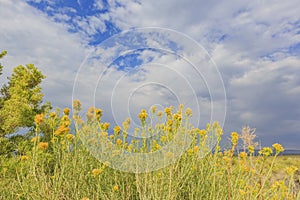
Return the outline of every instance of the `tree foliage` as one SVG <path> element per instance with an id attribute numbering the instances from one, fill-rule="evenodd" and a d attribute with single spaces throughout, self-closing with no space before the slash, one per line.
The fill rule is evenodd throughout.
<path id="1" fill-rule="evenodd" d="M 16 132 L 20 127 L 29 127 L 33 126 L 34 122 L 34 116 L 38 113 L 42 112 L 43 107 L 41 106 L 43 95 L 41 89 L 40 84 L 45 77 L 33 64 L 28 64 L 25 66 L 21 65 L 14 68 L 12 76 L 8 78 L 9 80 L 8 84 L 2 87 L 1 91 L 2 97 L 1 95 L 0 116 L 0 123 L 1 131 L 0 135 L 3 135 Z"/>

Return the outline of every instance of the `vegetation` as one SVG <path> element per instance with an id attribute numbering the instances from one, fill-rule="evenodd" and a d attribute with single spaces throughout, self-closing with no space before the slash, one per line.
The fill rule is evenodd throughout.
<path id="1" fill-rule="evenodd" d="M 17 66 L 2 94 L 0 115 L 1 119 L 0 127 L 2 131 L 0 135 L 0 199 L 141 199 L 226 199 L 230 200 L 239 199 L 275 199 L 300 199 L 300 190 L 299 157 L 293 158 L 278 156 L 285 149 L 279 144 L 274 144 L 270 147 L 263 147 L 255 157 L 254 152 L 256 147 L 254 131 L 248 127 L 244 127 L 240 134 L 236 132 L 231 133 L 230 146 L 226 149 L 220 147 L 220 143 L 223 138 L 223 131 L 218 122 L 207 124 L 205 129 L 201 130 L 191 125 L 188 120 L 192 117 L 192 110 L 181 105 L 175 110 L 172 106 L 159 111 L 153 106 L 149 114 L 143 109 L 138 116 L 141 122 L 140 128 L 136 128 L 132 137 L 129 133 L 130 119 L 126 119 L 121 126 L 110 127 L 110 123 L 102 121 L 102 109 L 91 107 L 86 114 L 86 121 L 81 116 L 81 104 L 79 100 L 74 100 L 72 113 L 69 108 L 51 110 L 50 104 L 42 105 L 42 96 L 40 84 L 44 76 L 34 65 Z M 158 152 L 164 162 L 155 159 L 149 160 L 146 167 L 143 162 L 137 162 L 132 155 L 141 154 L 153 155 Z M 21 127 L 27 127 L 31 130 L 28 134 L 6 137 L 8 133 L 12 133 Z"/>

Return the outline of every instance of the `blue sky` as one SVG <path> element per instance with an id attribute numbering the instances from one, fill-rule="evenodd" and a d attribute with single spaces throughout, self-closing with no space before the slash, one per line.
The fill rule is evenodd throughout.
<path id="1" fill-rule="evenodd" d="M 8 55 L 0 62 L 6 67 L 0 83 L 6 83 L 5 77 L 9 76 L 14 66 L 21 64 L 32 63 L 39 67 L 47 77 L 43 83 L 43 91 L 47 100 L 60 107 L 71 106 L 72 97 L 79 95 L 86 104 L 93 103 L 91 99 L 96 100 L 96 105 L 102 107 L 107 120 L 118 123 L 129 115 L 134 116 L 141 107 L 155 104 L 162 106 L 178 103 L 178 98 L 182 99 L 192 107 L 199 103 L 200 111 L 194 115 L 199 118 L 202 127 L 212 119 L 211 112 L 215 109 L 214 119 L 222 121 L 227 136 L 231 131 L 240 131 L 244 124 L 256 129 L 256 134 L 263 145 L 269 145 L 278 141 L 288 148 L 300 148 L 300 29 L 300 9 L 298 0 L 281 1 L 277 0 L 253 1 L 230 0 L 225 2 L 215 1 L 175 1 L 171 0 L 155 1 L 97 0 L 93 1 L 33 0 L 0 0 L 0 38 L 1 50 L 8 50 Z M 195 61 L 200 58 L 202 66 L 209 63 L 203 57 L 192 55 L 191 46 L 184 36 L 188 36 L 201 45 L 204 50 L 199 52 L 203 55 L 207 52 L 216 65 L 217 69 L 202 68 L 202 76 L 197 76 L 186 61 L 163 50 L 147 48 L 136 50 L 118 57 L 110 63 L 110 68 L 101 76 L 102 69 L 98 62 L 94 66 L 97 55 L 103 58 L 119 52 L 113 47 L 125 45 L 118 40 L 118 36 L 130 48 L 136 44 L 155 44 L 156 36 L 152 36 L 151 41 L 138 39 L 134 41 L 118 35 L 124 31 L 143 27 L 160 27 L 164 30 L 171 29 L 178 32 L 174 40 L 159 40 L 161 46 L 170 48 L 176 52 L 183 51 L 189 59 Z M 75 95 L 73 89 L 74 85 L 78 87 Z M 128 73 L 132 67 L 136 68 L 132 73 Z M 179 41 L 175 40 L 178 35 Z"/>

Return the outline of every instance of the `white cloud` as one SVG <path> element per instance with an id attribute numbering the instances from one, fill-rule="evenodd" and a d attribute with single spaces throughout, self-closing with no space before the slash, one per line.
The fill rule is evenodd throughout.
<path id="1" fill-rule="evenodd" d="M 69 34 L 63 24 L 55 24 L 42 13 L 31 7 L 24 2 L 15 0 L 11 1 L 0 0 L 0 22 L 1 36 L 0 38 L 1 48 L 8 51 L 8 55 L 1 61 L 4 66 L 4 75 L 1 76 L 1 82 L 6 82 L 5 77 L 10 76 L 13 67 L 21 64 L 34 63 L 47 77 L 43 82 L 43 92 L 46 94 L 45 99 L 52 102 L 55 105 L 71 105 L 72 87 L 76 71 L 86 54 L 85 50 L 83 46 L 84 41 L 75 34 Z"/>

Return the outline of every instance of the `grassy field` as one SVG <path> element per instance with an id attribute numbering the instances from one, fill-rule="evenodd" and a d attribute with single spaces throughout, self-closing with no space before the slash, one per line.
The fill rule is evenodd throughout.
<path id="1" fill-rule="evenodd" d="M 197 129 L 187 123 L 193 112 L 180 106 L 177 111 L 170 107 L 161 112 L 154 109 L 149 113 L 143 110 L 139 115 L 143 127 L 135 133 L 145 134 L 149 132 L 157 133 L 147 140 L 134 138 L 130 141 L 126 139 L 130 121 L 126 119 L 121 127 L 113 127 L 113 134 L 108 134 L 109 124 L 101 121 L 101 110 L 92 108 L 87 112 L 87 121 L 85 122 L 76 115 L 76 109 L 71 119 L 66 108 L 63 113 L 47 113 L 36 117 L 37 127 L 34 134 L 29 140 L 24 142 L 24 149 L 15 156 L 7 155 L 0 156 L 0 199 L 124 199 L 233 199 L 261 199 L 265 200 L 270 199 L 278 200 L 283 199 L 300 199 L 299 180 L 300 156 L 278 156 L 285 149 L 279 144 L 262 148 L 258 156 L 254 156 L 254 142 L 250 140 L 251 134 L 246 131 L 240 134 L 233 132 L 230 139 L 231 145 L 224 152 L 219 145 L 223 137 L 223 132 L 218 123 L 208 124 L 204 130 Z M 123 167 L 116 165 L 113 160 L 102 160 L 102 162 L 95 158 L 87 147 L 95 145 L 106 146 L 114 153 L 110 155 L 120 158 L 123 151 L 134 153 L 149 153 L 158 152 L 176 138 L 176 134 L 188 135 L 192 138 L 192 142 L 183 154 L 171 164 L 159 169 L 151 170 L 141 173 L 125 172 L 121 170 L 131 166 L 130 157 L 119 164 Z M 156 124 L 147 124 L 147 115 L 153 115 L 161 117 L 165 116 L 167 120 L 160 121 Z M 218 140 L 214 153 L 209 153 L 209 137 L 214 137 Z M 42 136 L 38 134 L 47 126 L 51 134 Z M 163 151 L 165 159 L 173 156 L 172 151 Z M 245 151 L 234 153 L 240 145 L 245 147 Z M 75 124 L 75 132 L 71 134 L 70 125 Z M 101 155 L 108 152 L 99 152 Z"/>

